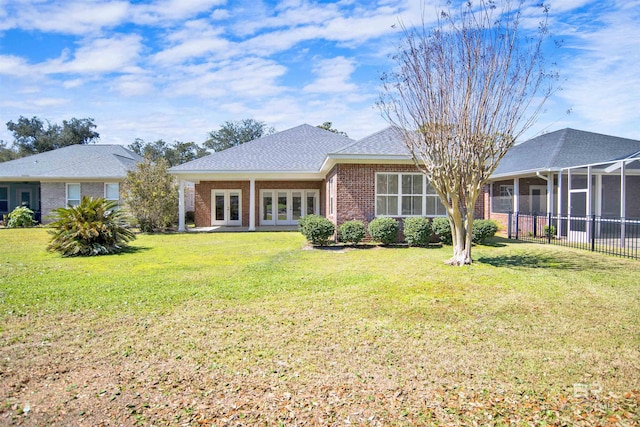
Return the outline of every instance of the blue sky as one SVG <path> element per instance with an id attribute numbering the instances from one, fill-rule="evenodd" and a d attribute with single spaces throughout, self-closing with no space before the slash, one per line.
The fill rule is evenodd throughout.
<path id="1" fill-rule="evenodd" d="M 134 139 L 201 142 L 225 121 L 253 118 L 281 130 L 304 123 L 316 125 L 328 120 L 354 138 L 360 138 L 387 126 L 375 105 L 380 89 L 380 74 L 393 66 L 389 58 L 399 37 L 398 19 L 407 24 L 419 22 L 423 6 L 429 17 L 441 1 L 421 0 L 310 1 L 304 0 L 267 1 L 253 0 L 162 0 L 136 1 L 112 0 L 0 0 L 0 140 L 13 141 L 4 124 L 22 116 L 45 118 L 58 123 L 71 117 L 94 118 L 103 143 L 130 144 Z M 550 28 L 555 38 L 564 40 L 561 48 L 547 52 L 561 72 L 561 88 L 549 99 L 536 125 L 524 136 L 529 137 L 566 127 L 640 139 L 640 0 L 614 1 L 550 0 Z M 529 14 L 524 22 L 534 26 L 538 18 Z"/>

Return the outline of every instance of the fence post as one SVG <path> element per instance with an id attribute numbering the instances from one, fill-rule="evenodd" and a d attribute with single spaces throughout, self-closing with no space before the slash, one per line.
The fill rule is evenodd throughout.
<path id="1" fill-rule="evenodd" d="M 591 226 L 591 251 L 595 251 L 595 230 L 596 214 L 592 215 Z"/>
<path id="2" fill-rule="evenodd" d="M 519 212 L 515 212 L 515 239 L 518 240 L 519 228 Z"/>
<path id="3" fill-rule="evenodd" d="M 512 223 L 512 213 L 510 210 L 508 213 L 508 239 L 511 239 Z"/>
<path id="4" fill-rule="evenodd" d="M 547 234 L 547 239 L 549 245 L 551 242 L 551 237 L 552 231 L 551 233 L 552 213 L 550 212 L 549 211 L 548 215 L 546 232 Z"/>
<path id="5" fill-rule="evenodd" d="M 533 236 L 536 237 L 537 237 L 537 213 L 535 210 L 533 213 Z"/>

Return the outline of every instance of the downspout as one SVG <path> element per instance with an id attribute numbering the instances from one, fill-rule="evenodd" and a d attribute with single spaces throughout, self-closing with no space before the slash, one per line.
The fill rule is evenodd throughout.
<path id="1" fill-rule="evenodd" d="M 549 179 L 549 178 L 542 175 L 541 175 L 539 171 L 536 171 L 536 176 L 546 181 L 550 180 Z"/>

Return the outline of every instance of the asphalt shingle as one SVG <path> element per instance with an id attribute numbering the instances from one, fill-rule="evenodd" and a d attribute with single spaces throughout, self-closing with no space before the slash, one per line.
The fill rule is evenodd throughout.
<path id="1" fill-rule="evenodd" d="M 143 160 L 140 156 L 120 145 L 93 144 L 89 145 L 74 145 L 6 162 L 0 163 L 0 179 L 25 179 L 83 178 L 90 179 L 113 178 L 123 178 L 129 170 L 135 169 L 137 163 Z"/>
<path id="2" fill-rule="evenodd" d="M 223 171 L 238 172 L 258 171 L 279 172 L 315 172 L 320 169 L 328 153 L 338 150 L 353 143 L 352 139 L 310 125 L 305 124 L 251 141 L 171 168 L 171 172 L 185 172 L 202 171 L 219 172 Z"/>

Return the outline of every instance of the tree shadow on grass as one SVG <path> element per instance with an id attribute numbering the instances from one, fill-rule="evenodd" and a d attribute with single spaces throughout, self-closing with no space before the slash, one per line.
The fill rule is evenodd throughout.
<path id="1" fill-rule="evenodd" d="M 509 267 L 532 268 L 549 268 L 565 270 L 582 270 L 585 266 L 584 262 L 581 262 L 573 256 L 566 256 L 558 254 L 542 254 L 538 253 L 534 254 L 523 253 L 488 257 L 486 256 L 478 258 L 478 262 L 491 265 L 495 267 Z"/>
<path id="2" fill-rule="evenodd" d="M 111 255 L 118 256 L 122 255 L 140 253 L 148 251 L 152 248 L 144 246 L 143 246 L 128 246 L 124 248 L 119 252 Z"/>

